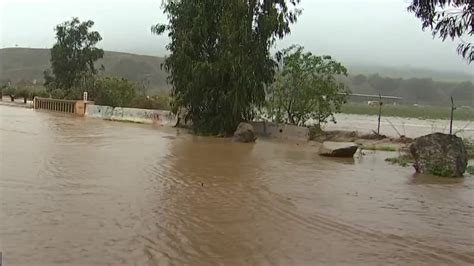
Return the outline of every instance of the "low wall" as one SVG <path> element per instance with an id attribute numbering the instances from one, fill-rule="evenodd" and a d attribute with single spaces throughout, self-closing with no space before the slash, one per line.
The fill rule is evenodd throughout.
<path id="1" fill-rule="evenodd" d="M 290 125 L 280 124 L 269 122 L 265 122 L 253 122 L 251 123 L 254 128 L 255 132 L 260 136 L 279 139 L 283 140 L 302 141 L 309 141 L 310 136 L 309 135 L 309 129 L 305 127 L 301 127 Z"/>
<path id="2" fill-rule="evenodd" d="M 158 110 L 152 110 L 132 108 L 112 107 L 108 106 L 92 105 L 87 104 L 86 109 L 85 116 L 87 117 L 98 118 L 107 120 L 132 122 L 149 124 L 170 125 L 175 125 L 176 119 L 174 115 L 170 111 Z"/>

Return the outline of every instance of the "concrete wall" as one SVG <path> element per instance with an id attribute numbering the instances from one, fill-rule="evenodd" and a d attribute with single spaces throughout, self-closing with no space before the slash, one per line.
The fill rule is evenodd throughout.
<path id="1" fill-rule="evenodd" d="M 169 111 L 140 109 L 132 108 L 126 108 L 95 105 L 87 103 L 85 115 L 87 117 L 118 121 L 124 121 L 140 123 L 164 125 L 169 126 L 174 126 L 177 121 L 176 117 Z M 305 127 L 301 127 L 289 125 L 279 124 L 268 122 L 251 122 L 257 135 L 264 137 L 274 138 L 283 140 L 298 141 L 309 141 L 309 129 Z"/>
<path id="2" fill-rule="evenodd" d="M 75 110 L 74 112 L 76 115 L 83 116 L 85 115 L 85 111 L 86 103 L 85 101 L 77 101 L 75 104 Z"/>
<path id="3" fill-rule="evenodd" d="M 120 121 L 126 121 L 131 122 L 151 124 L 168 125 L 175 125 L 176 119 L 174 115 L 170 111 L 156 110 L 152 110 L 132 108 L 126 108 L 118 107 L 114 108 L 109 106 L 92 105 L 88 104 L 86 108 L 85 116 L 87 117 L 98 118 L 107 120 Z"/>
<path id="4" fill-rule="evenodd" d="M 274 138 L 283 140 L 302 141 L 309 141 L 309 129 L 305 127 L 301 127 L 290 125 L 280 124 L 269 122 L 251 122 L 257 135 L 264 137 Z"/>

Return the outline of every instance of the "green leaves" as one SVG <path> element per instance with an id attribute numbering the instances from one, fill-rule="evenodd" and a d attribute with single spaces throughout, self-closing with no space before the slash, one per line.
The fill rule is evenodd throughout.
<path id="1" fill-rule="evenodd" d="M 73 97 L 73 88 L 84 73 L 96 74 L 97 70 L 95 69 L 94 62 L 103 57 L 104 53 L 102 49 L 95 47 L 98 42 L 102 40 L 100 34 L 95 31 L 89 31 L 95 22 L 89 20 L 81 23 L 78 18 L 74 18 L 70 21 L 65 22 L 55 27 L 57 41 L 51 50 L 51 57 L 52 73 L 45 71 L 45 84 L 50 92 L 57 90 L 62 91 L 62 93 L 54 93 L 69 98 Z"/>
<path id="2" fill-rule="evenodd" d="M 134 100 L 136 92 L 133 84 L 124 79 L 113 77 L 101 77 L 96 80 L 94 89 L 93 94 L 93 98 L 97 104 L 110 106 L 115 107 L 121 107 L 130 106 L 131 102 Z"/>
<path id="3" fill-rule="evenodd" d="M 409 6 L 407 11 L 415 13 L 415 16 L 421 19 L 423 29 L 430 28 L 434 37 L 435 35 L 444 41 L 448 38 L 453 39 L 462 39 L 457 48 L 457 52 L 469 62 L 474 61 L 474 46 L 469 42 L 461 41 L 465 39 L 469 40 L 469 37 L 472 37 L 474 33 L 474 1 L 470 0 L 413 0 L 410 6 Z"/>
<path id="4" fill-rule="evenodd" d="M 349 91 L 342 82 L 338 82 L 335 78 L 339 75 L 347 76 L 347 69 L 341 64 L 332 59 L 330 56 L 315 56 L 310 53 L 304 52 L 304 48 L 299 46 L 293 46 L 279 53 L 279 62 L 280 68 L 277 74 L 273 85 L 267 88 L 267 110 L 271 118 L 275 121 L 281 123 L 288 123 L 301 126 L 305 125 L 311 120 L 319 125 L 326 122 L 330 119 L 335 122 L 333 112 L 339 112 Z"/>
<path id="5" fill-rule="evenodd" d="M 172 92 L 174 100 L 173 106 L 187 110 L 187 119 L 191 119 L 195 132 L 202 134 L 228 134 L 233 132 L 241 121 L 252 119 L 256 109 L 265 103 L 265 86 L 272 82 L 276 65 L 269 52 L 270 48 L 277 38 L 281 38 L 290 32 L 290 24 L 294 23 L 300 11 L 294 8 L 299 1 L 270 0 L 266 1 L 252 0 L 248 1 L 234 0 L 219 1 L 211 0 L 182 0 L 180 1 L 167 1 L 164 5 L 170 23 L 166 26 L 159 24 L 152 27 L 152 33 L 162 33 L 167 30 L 172 41 L 167 47 L 171 54 L 163 65 L 170 73 L 169 81 L 173 86 Z"/>
<path id="6" fill-rule="evenodd" d="M 151 27 L 151 32 L 155 34 L 160 35 L 164 33 L 167 29 L 167 25 L 161 24 L 156 24 Z"/>

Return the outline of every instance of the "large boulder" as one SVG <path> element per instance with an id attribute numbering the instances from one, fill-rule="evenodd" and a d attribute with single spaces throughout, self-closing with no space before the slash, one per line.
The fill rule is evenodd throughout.
<path id="1" fill-rule="evenodd" d="M 417 172 L 431 174 L 448 177 L 461 177 L 466 170 L 468 161 L 467 151 L 461 138 L 453 135 L 449 135 L 441 133 L 436 133 L 424 136 L 423 136 L 416 139 L 414 143 L 411 144 L 409 149 L 411 154 L 415 160 L 414 166 Z"/>
<path id="2" fill-rule="evenodd" d="M 239 142 L 246 143 L 250 143 L 254 142 L 257 138 L 254 129 L 252 125 L 248 123 L 240 123 L 237 129 L 234 134 L 233 139 L 234 141 Z"/>
<path id="3" fill-rule="evenodd" d="M 319 155 L 329 157 L 337 157 L 352 158 L 357 151 L 359 147 L 357 144 L 350 142 L 334 142 L 327 141 L 323 142 L 319 150 Z"/>

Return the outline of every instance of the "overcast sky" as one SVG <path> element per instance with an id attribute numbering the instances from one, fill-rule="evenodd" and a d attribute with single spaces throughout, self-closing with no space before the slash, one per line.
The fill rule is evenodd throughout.
<path id="1" fill-rule="evenodd" d="M 474 63 L 469 65 L 456 54 L 456 44 L 450 41 L 442 42 L 438 39 L 433 39 L 429 32 L 422 32 L 420 21 L 406 11 L 407 0 L 302 0 L 301 8 L 305 9 L 297 24 L 293 26 L 291 35 L 279 43 L 277 48 L 282 48 L 297 43 L 317 54 L 328 54 L 348 64 L 360 63 L 396 66 L 409 66 L 451 71 L 460 71 L 474 74 Z M 168 38 L 155 36 L 150 33 L 150 26 L 158 22 L 167 22 L 160 8 L 161 0 L 0 0 L 0 33 L 1 47 L 13 47 L 50 48 L 54 42 L 54 26 L 73 17 L 78 17 L 82 20 L 92 19 L 96 23 L 94 27 L 103 37 L 100 47 L 109 50 L 161 56 L 166 54 L 165 46 Z"/>

